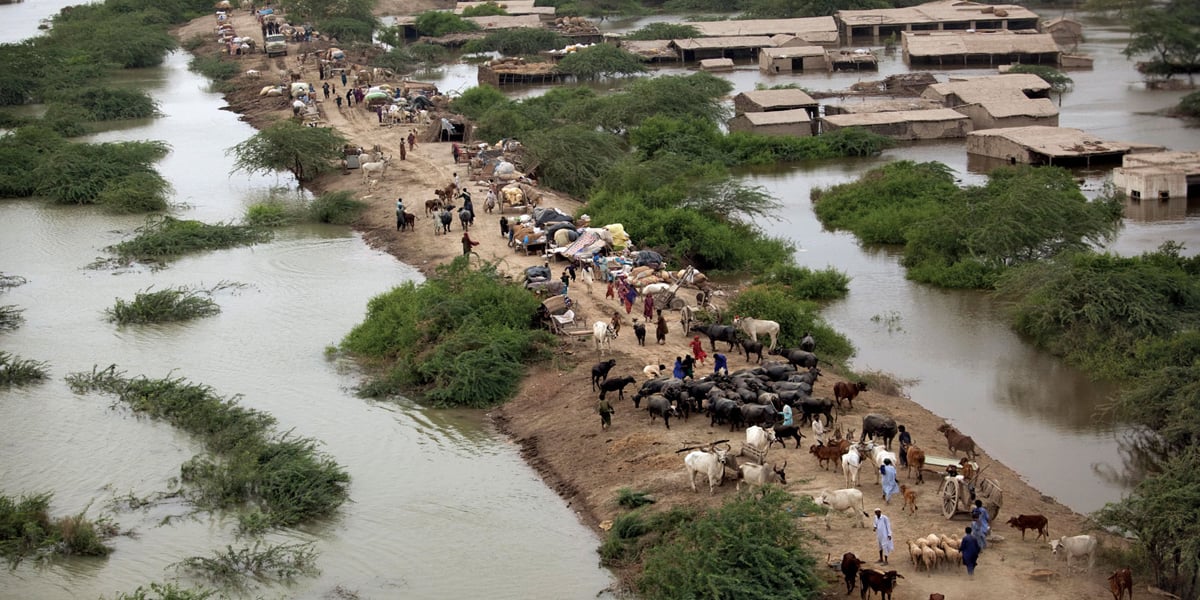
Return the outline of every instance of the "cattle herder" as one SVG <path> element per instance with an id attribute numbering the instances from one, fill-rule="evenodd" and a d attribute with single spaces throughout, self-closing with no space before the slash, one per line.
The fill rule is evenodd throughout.
<path id="1" fill-rule="evenodd" d="M 608 400 L 607 401 L 602 395 L 598 402 L 596 411 L 600 414 L 602 430 L 608 430 L 611 425 L 611 415 L 615 413 L 615 411 Z"/>

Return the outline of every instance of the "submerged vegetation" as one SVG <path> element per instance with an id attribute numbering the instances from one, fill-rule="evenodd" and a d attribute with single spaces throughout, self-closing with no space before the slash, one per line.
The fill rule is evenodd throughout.
<path id="1" fill-rule="evenodd" d="M 241 406 L 235 398 L 222 398 L 209 386 L 189 382 L 182 378 L 149 379 L 143 376 L 130 378 L 111 366 L 103 370 L 68 375 L 67 381 L 75 393 L 99 391 L 115 395 L 136 413 L 163 420 L 199 438 L 208 454 L 195 456 L 181 467 L 180 478 L 185 488 L 185 496 L 203 509 L 242 509 L 243 529 L 260 530 L 267 527 L 289 526 L 331 514 L 346 500 L 349 475 L 329 457 L 318 450 L 316 441 L 273 431 L 274 420 L 270 415 Z"/>
<path id="2" fill-rule="evenodd" d="M 380 364 L 386 373 L 363 388 L 364 395 L 379 396 L 407 391 L 421 392 L 430 403 L 440 407 L 461 406 L 479 408 L 490 407 L 511 397 L 516 391 L 526 364 L 546 356 L 552 337 L 533 323 L 539 300 L 521 286 L 505 280 L 491 263 L 473 270 L 465 258 L 457 258 L 451 263 L 438 267 L 437 275 L 420 284 L 409 282 L 369 301 L 365 320 L 354 328 L 341 343 L 342 349 Z"/>
<path id="3" fill-rule="evenodd" d="M 366 203 L 354 199 L 351 191 L 326 192 L 312 200 L 291 200 L 284 194 L 273 193 L 267 199 L 250 205 L 247 209 L 244 221 L 249 225 L 257 227 L 277 227 L 300 223 L 324 223 L 341 225 L 352 224 L 367 207 Z"/>
<path id="4" fill-rule="evenodd" d="M 9 387 L 19 387 L 43 381 L 48 378 L 48 365 L 44 362 L 25 359 L 11 353 L 0 351 L 0 388 Z"/>
<path id="5" fill-rule="evenodd" d="M 246 140 L 229 149 L 228 153 L 235 157 L 234 172 L 265 173 L 289 170 L 301 184 L 335 169 L 342 157 L 342 149 L 347 140 L 335 129 L 327 127 L 306 127 L 292 120 L 282 120 L 262 129 Z"/>
<path id="6" fill-rule="evenodd" d="M 218 597 L 225 598 L 218 595 L 217 591 L 203 588 L 184 588 L 174 583 L 152 583 L 147 586 L 140 586 L 132 592 L 117 593 L 111 600 L 211 600 Z M 109 600 L 106 596 L 100 600 Z"/>
<path id="7" fill-rule="evenodd" d="M 274 544 L 257 541 L 252 545 L 235 549 L 231 544 L 222 552 L 214 552 L 211 557 L 195 556 L 188 557 L 173 565 L 177 569 L 185 570 L 204 576 L 218 585 L 240 587 L 244 585 L 246 579 L 288 581 L 302 575 L 316 574 L 315 562 L 318 555 L 311 543 Z"/>
<path id="8" fill-rule="evenodd" d="M 14 330 L 19 327 L 24 320 L 22 315 L 23 311 L 20 307 L 13 305 L 0 305 L 0 332 Z"/>
<path id="9" fill-rule="evenodd" d="M 198 289 L 182 286 L 155 291 L 146 290 L 137 292 L 132 301 L 118 299 L 113 307 L 105 310 L 110 321 L 122 325 L 182 321 L 214 315 L 220 313 L 220 308 L 211 297 L 213 290 Z"/>
<path id="10" fill-rule="evenodd" d="M 50 493 L 42 493 L 18 498 L 0 495 L 0 555 L 9 561 L 10 565 L 15 565 L 27 556 L 52 554 L 82 556 L 106 556 L 113 550 L 102 541 L 115 533 L 114 527 L 105 522 L 96 523 L 86 518 L 83 513 L 54 519 L 49 516 Z"/>
<path id="11" fill-rule="evenodd" d="M 106 248 L 122 261 L 162 262 L 189 253 L 207 250 L 222 249 L 255 244 L 269 239 L 270 235 L 268 231 L 251 226 L 220 223 L 210 224 L 192 220 L 181 220 L 165 216 L 148 220 L 146 224 L 136 230 L 135 237 Z"/>

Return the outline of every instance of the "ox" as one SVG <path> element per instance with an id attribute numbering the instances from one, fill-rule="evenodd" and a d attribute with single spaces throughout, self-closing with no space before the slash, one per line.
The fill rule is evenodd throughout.
<path id="1" fill-rule="evenodd" d="M 976 456 L 976 451 L 975 444 L 972 438 L 961 433 L 952 426 L 947 423 L 942 423 L 937 430 L 945 435 L 948 447 L 957 457 L 957 452 L 961 450 L 973 461 Z"/>
<path id="2" fill-rule="evenodd" d="M 865 561 L 859 559 L 852 553 L 848 552 L 843 555 L 841 565 L 841 571 L 845 579 L 847 587 L 847 595 L 851 594 L 855 586 L 858 574 Z"/>
<path id="3" fill-rule="evenodd" d="M 770 337 L 769 349 L 773 350 L 776 346 L 780 328 L 779 323 L 774 321 L 756 319 L 748 317 L 735 317 L 734 322 L 734 326 L 749 336 L 752 341 L 758 341 L 758 335 L 766 335 Z"/>
<path id="4" fill-rule="evenodd" d="M 608 374 L 615 365 L 616 361 L 614 358 L 609 360 L 600 362 L 593 366 L 592 371 L 592 389 L 595 393 L 597 385 L 606 380 L 607 380 Z"/>
<path id="5" fill-rule="evenodd" d="M 1088 571 L 1094 564 L 1097 545 L 1097 540 L 1089 535 L 1070 536 L 1065 536 L 1049 542 L 1054 555 L 1058 555 L 1061 549 L 1067 558 L 1067 570 L 1070 574 L 1072 559 L 1088 556 Z"/>
<path id="6" fill-rule="evenodd" d="M 392 158 L 386 157 L 377 162 L 370 162 L 362 163 L 360 167 L 363 174 L 364 181 L 374 178 L 381 179 Z"/>
<path id="7" fill-rule="evenodd" d="M 880 469 L 883 465 L 885 460 L 890 459 L 893 465 L 898 464 L 897 458 L 895 454 L 887 450 L 883 446 L 878 446 L 873 443 L 869 443 L 864 447 L 861 443 L 859 449 L 860 453 L 872 462 L 877 484 L 880 483 Z"/>
<path id="8" fill-rule="evenodd" d="M 714 493 L 716 486 L 723 482 L 724 466 L 727 460 L 729 448 L 727 444 L 724 449 L 715 447 L 711 451 L 697 450 L 691 452 L 685 456 L 684 460 L 688 477 L 694 492 L 698 492 L 695 482 L 695 475 L 698 473 L 707 475 L 709 483 L 710 494 Z"/>
<path id="9" fill-rule="evenodd" d="M 776 441 L 774 429 L 767 430 L 757 425 L 749 427 L 746 431 L 746 439 L 745 446 L 752 449 L 758 455 L 764 457 L 771 444 Z"/>
<path id="10" fill-rule="evenodd" d="M 849 409 L 853 410 L 853 401 L 857 396 L 859 392 L 868 390 L 866 382 L 860 381 L 855 383 L 845 382 L 835 382 L 833 390 L 839 410 L 842 406 L 842 400 L 844 399 L 848 402 Z"/>
<path id="11" fill-rule="evenodd" d="M 1033 529 L 1039 531 L 1035 540 L 1042 538 L 1044 535 L 1048 541 L 1048 521 L 1046 517 L 1042 515 L 1022 515 L 1011 518 L 1006 523 L 1012 527 L 1020 529 L 1022 534 L 1022 541 L 1025 537 L 1026 529 Z"/>
<path id="12" fill-rule="evenodd" d="M 831 511 L 841 512 L 848 510 L 854 510 L 862 514 L 863 518 L 859 520 L 859 525 L 865 528 L 865 519 L 869 516 L 863 504 L 863 496 L 861 491 L 856 489 L 843 489 L 834 491 L 823 490 L 815 501 L 819 504 L 830 507 Z M 829 512 L 827 512 L 825 518 L 827 529 L 831 529 L 829 521 Z"/>
<path id="13" fill-rule="evenodd" d="M 865 569 L 859 573 L 861 587 L 860 590 L 860 597 L 865 600 L 869 591 L 879 592 L 881 600 L 891 600 L 893 597 L 893 591 L 897 578 L 905 578 L 894 570 L 883 572 L 872 569 Z"/>
<path id="14" fill-rule="evenodd" d="M 1110 590 L 1114 596 L 1114 600 L 1122 600 L 1125 596 L 1125 591 L 1128 590 L 1130 600 L 1133 598 L 1133 586 L 1131 569 L 1127 567 L 1113 572 L 1108 578 L 1110 585 Z"/>
<path id="15" fill-rule="evenodd" d="M 843 455 L 841 459 L 842 470 L 844 474 L 847 488 L 859 487 L 859 472 L 861 465 L 861 456 L 856 448 L 852 448 Z"/>
<path id="16" fill-rule="evenodd" d="M 593 336 L 597 351 L 602 355 L 607 351 L 611 351 L 611 340 L 616 337 L 615 331 L 610 328 L 609 324 L 604 321 L 596 321 L 593 326 Z"/>
<path id="17" fill-rule="evenodd" d="M 736 488 L 739 492 L 743 480 L 749 485 L 757 487 L 763 486 L 769 483 L 779 483 L 782 485 L 787 485 L 785 471 L 787 462 L 785 461 L 783 465 L 777 468 L 773 464 L 769 463 L 762 465 L 750 463 L 746 463 L 739 465 L 739 477 Z"/>

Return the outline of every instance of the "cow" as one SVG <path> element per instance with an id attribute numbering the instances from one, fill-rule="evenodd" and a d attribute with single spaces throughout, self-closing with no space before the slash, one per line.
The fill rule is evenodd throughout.
<path id="1" fill-rule="evenodd" d="M 802 339 L 800 343 L 800 349 L 809 352 L 814 352 L 815 348 L 815 341 L 812 336 L 809 332 L 804 332 Z"/>
<path id="2" fill-rule="evenodd" d="M 401 225 L 401 231 L 406 230 L 415 231 L 415 225 L 416 215 L 407 211 L 402 212 Z"/>
<path id="3" fill-rule="evenodd" d="M 729 351 L 732 351 L 737 340 L 737 331 L 734 327 L 717 324 L 704 325 L 702 324 L 692 325 L 690 332 L 703 334 L 709 338 L 711 347 L 713 352 L 717 351 L 715 344 L 717 340 L 729 343 Z"/>
<path id="4" fill-rule="evenodd" d="M 847 595 L 851 594 L 855 586 L 859 571 L 866 562 L 857 558 L 852 552 L 848 552 L 843 555 L 841 565 L 841 571 L 845 579 L 847 587 Z"/>
<path id="5" fill-rule="evenodd" d="M 945 435 L 947 441 L 948 449 L 953 452 L 956 457 L 959 450 L 963 451 L 971 460 L 975 460 L 976 454 L 975 443 L 971 437 L 964 435 L 952 426 L 947 423 L 942 423 L 937 430 Z"/>
<path id="6" fill-rule="evenodd" d="M 865 600 L 869 591 L 879 592 L 881 600 L 891 600 L 893 597 L 893 591 L 897 578 L 905 578 L 894 570 L 883 572 L 872 569 L 865 569 L 859 573 L 861 587 L 860 590 L 860 599 Z"/>
<path id="7" fill-rule="evenodd" d="M 914 513 L 918 509 L 915 503 L 916 498 L 916 494 L 915 490 L 910 490 L 907 485 L 901 484 L 900 487 L 902 497 L 903 495 L 904 502 L 902 507 L 902 511 L 906 508 L 910 507 L 910 515 Z"/>
<path id="8" fill-rule="evenodd" d="M 745 353 L 747 362 L 749 362 L 751 354 L 758 356 L 755 362 L 761 364 L 763 357 L 763 344 L 757 341 L 744 339 L 739 342 Z"/>
<path id="9" fill-rule="evenodd" d="M 797 425 L 776 425 L 774 428 L 774 439 L 771 440 L 771 444 L 778 442 L 786 449 L 786 439 L 790 438 L 795 440 L 797 449 L 798 449 L 804 436 L 800 432 L 800 427 Z"/>
<path id="10" fill-rule="evenodd" d="M 609 360 L 600 362 L 593 366 L 592 371 L 592 389 L 594 393 L 598 385 L 603 381 L 607 380 L 608 374 L 615 365 L 616 361 L 614 358 Z"/>
<path id="11" fill-rule="evenodd" d="M 816 355 L 799 349 L 794 348 L 792 349 L 773 349 L 769 350 L 769 354 L 783 357 L 791 364 L 799 368 L 809 368 L 816 367 L 818 362 Z"/>
<path id="12" fill-rule="evenodd" d="M 842 455 L 841 449 L 837 446 L 827 446 L 822 444 L 810 445 L 810 454 L 816 456 L 819 465 L 824 469 L 828 469 L 827 463 L 839 459 Z"/>
<path id="13" fill-rule="evenodd" d="M 698 450 L 693 451 L 686 455 L 684 460 L 688 477 L 693 491 L 697 492 L 694 476 L 698 473 L 707 475 L 709 482 L 710 494 L 715 493 L 715 487 L 723 482 L 724 466 L 727 460 L 728 452 L 728 445 L 723 449 L 715 446 L 712 451 Z"/>
<path id="14" fill-rule="evenodd" d="M 876 478 L 876 483 L 880 483 L 880 469 L 884 464 L 885 460 L 890 459 L 893 465 L 897 464 L 897 458 L 892 452 L 888 451 L 882 446 L 878 446 L 873 443 L 868 443 L 864 445 L 860 442 L 859 449 L 860 454 L 872 462 L 873 468 Z"/>
<path id="15" fill-rule="evenodd" d="M 842 406 L 842 400 L 846 399 L 849 409 L 853 411 L 853 401 L 859 392 L 868 390 L 866 382 L 860 381 L 855 383 L 845 382 L 835 382 L 833 390 L 839 410 Z"/>
<path id="16" fill-rule="evenodd" d="M 801 410 L 802 414 L 800 420 L 802 424 L 823 415 L 825 418 L 825 426 L 827 427 L 831 425 L 833 421 L 832 413 L 833 407 L 833 402 L 827 398 L 811 398 L 805 397 L 798 402 L 798 406 Z"/>
<path id="17" fill-rule="evenodd" d="M 1132 600 L 1133 596 L 1132 589 L 1133 591 L 1132 573 L 1130 568 L 1126 567 L 1113 572 L 1108 578 L 1110 585 L 1110 590 L 1113 594 L 1114 600 L 1122 600 L 1125 596 L 1125 591 L 1128 590 L 1130 600 Z"/>
<path id="18" fill-rule="evenodd" d="M 750 486 L 760 487 L 769 483 L 774 483 L 778 482 L 782 485 L 786 485 L 786 475 L 784 471 L 787 465 L 786 460 L 783 465 L 777 468 L 771 463 L 760 465 L 749 463 L 744 463 L 739 466 L 739 477 L 736 488 L 739 492 L 743 479 Z"/>
<path id="19" fill-rule="evenodd" d="M 766 335 L 770 337 L 770 342 L 769 349 L 774 349 L 777 343 L 777 338 L 780 331 L 780 326 L 778 322 L 769 320 L 758 319 L 747 317 L 735 317 L 734 324 L 739 330 L 749 335 L 752 341 L 758 341 L 758 335 Z"/>
<path id="20" fill-rule="evenodd" d="M 602 355 L 607 351 L 611 351 L 611 339 L 616 337 L 615 331 L 604 321 L 596 321 L 593 326 L 593 337 L 597 351 Z"/>
<path id="21" fill-rule="evenodd" d="M 645 346 L 646 334 L 646 328 L 644 324 L 640 322 L 635 322 L 633 326 L 634 331 L 638 346 Z"/>
<path id="22" fill-rule="evenodd" d="M 869 516 L 864 507 L 862 491 L 855 489 L 842 489 L 834 491 L 823 490 L 815 500 L 817 504 L 830 507 L 831 511 L 826 513 L 825 520 L 827 529 L 831 529 L 829 522 L 829 513 L 835 511 L 840 512 L 848 510 L 855 510 L 863 515 L 863 519 L 858 520 L 860 525 L 865 528 L 865 519 Z"/>
<path id="23" fill-rule="evenodd" d="M 868 438 L 881 437 L 884 441 L 884 445 L 886 449 L 890 450 L 890 446 L 898 431 L 897 424 L 893 418 L 878 414 L 869 414 L 863 417 L 863 430 L 860 438 L 860 442 Z"/>
<path id="24" fill-rule="evenodd" d="M 618 391 L 618 400 L 623 401 L 623 391 L 625 387 L 635 382 L 635 378 L 631 376 L 626 376 L 613 379 L 607 379 L 599 384 L 600 393 L 600 399 L 604 399 L 607 393 L 613 391 Z"/>
<path id="25" fill-rule="evenodd" d="M 841 462 L 842 470 L 844 474 L 847 488 L 859 487 L 859 473 L 862 459 L 860 454 L 856 448 L 850 448 L 841 458 Z"/>
<path id="26" fill-rule="evenodd" d="M 647 411 L 650 416 L 650 424 L 654 422 L 656 416 L 661 416 L 664 422 L 666 429 L 670 430 L 669 421 L 672 416 L 678 416 L 677 410 L 665 396 L 658 394 L 653 394 L 647 400 Z"/>
<path id="27" fill-rule="evenodd" d="M 1058 555 L 1060 551 L 1067 556 L 1067 570 L 1070 574 L 1072 559 L 1088 556 L 1088 571 L 1094 564 L 1097 545 L 1097 540 L 1089 534 L 1069 537 L 1065 536 L 1049 542 L 1054 555 Z"/>
<path id="28" fill-rule="evenodd" d="M 926 456 L 925 452 L 920 448 L 914 445 L 910 445 L 904 454 L 907 466 L 907 477 L 911 480 L 912 470 L 915 468 L 917 472 L 917 482 L 923 485 L 923 473 Z"/>
<path id="29" fill-rule="evenodd" d="M 746 429 L 746 439 L 745 446 L 751 448 L 759 455 L 764 456 L 772 443 L 775 441 L 775 433 L 773 429 L 769 430 L 756 425 Z"/>
<path id="30" fill-rule="evenodd" d="M 1022 534 L 1022 540 L 1026 539 L 1025 538 L 1026 529 L 1033 529 L 1039 531 L 1035 541 L 1045 536 L 1048 541 L 1048 519 L 1042 515 L 1021 515 L 1011 518 L 1006 523 L 1012 527 L 1020 529 Z"/>

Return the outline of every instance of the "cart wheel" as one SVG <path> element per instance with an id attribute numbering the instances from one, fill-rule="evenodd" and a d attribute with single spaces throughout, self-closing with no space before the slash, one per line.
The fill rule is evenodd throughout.
<path id="1" fill-rule="evenodd" d="M 959 494 L 957 483 L 954 478 L 945 478 L 941 491 L 943 502 L 943 514 L 946 519 L 952 518 L 957 511 Z"/>
<path id="2" fill-rule="evenodd" d="M 673 310 L 680 310 L 686 305 L 686 301 L 682 298 L 676 297 L 671 300 L 669 304 L 669 308 Z"/>

